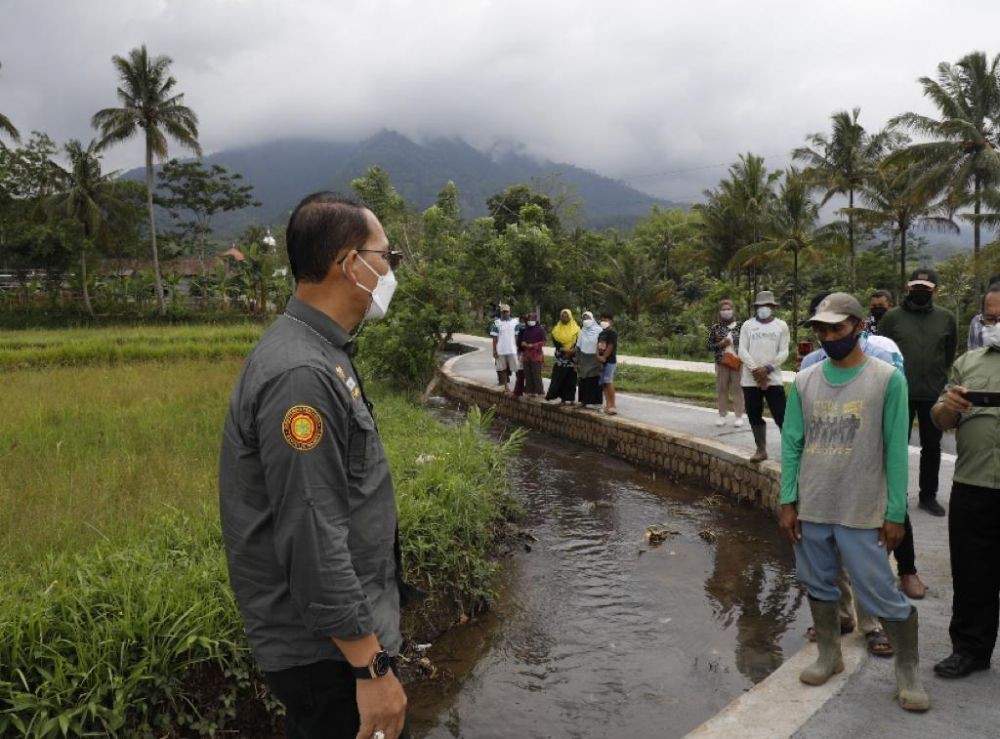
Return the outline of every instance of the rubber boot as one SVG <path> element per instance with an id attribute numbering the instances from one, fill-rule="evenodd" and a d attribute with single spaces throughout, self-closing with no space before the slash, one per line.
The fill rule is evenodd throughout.
<path id="1" fill-rule="evenodd" d="M 768 458 L 766 443 L 766 432 L 767 428 L 764 424 L 757 426 L 758 425 L 751 426 L 756 446 L 756 451 L 749 459 L 750 462 L 762 462 Z"/>
<path id="2" fill-rule="evenodd" d="M 892 621 L 880 619 L 884 629 L 895 650 L 895 670 L 897 685 L 897 700 L 902 708 L 909 711 L 921 712 L 930 709 L 930 699 L 923 687 L 919 675 L 918 624 L 917 610 L 912 607 L 910 616 L 904 621 Z"/>
<path id="3" fill-rule="evenodd" d="M 800 673 L 800 680 L 804 683 L 817 686 L 825 683 L 833 675 L 841 672 L 845 669 L 841 651 L 840 638 L 839 602 L 835 601 L 818 601 L 809 597 L 809 603 L 813 618 L 819 655 L 817 661 Z"/>

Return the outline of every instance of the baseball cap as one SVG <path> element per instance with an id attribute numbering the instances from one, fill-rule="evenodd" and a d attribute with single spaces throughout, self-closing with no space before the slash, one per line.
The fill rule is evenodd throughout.
<path id="1" fill-rule="evenodd" d="M 907 284 L 908 287 L 921 286 L 933 289 L 938 285 L 938 277 L 935 271 L 929 268 L 921 268 L 914 271 L 910 276 L 909 282 Z"/>
<path id="2" fill-rule="evenodd" d="M 864 316 L 862 307 L 858 300 L 849 294 L 841 292 L 837 292 L 829 295 L 819 303 L 813 316 L 804 321 L 803 325 L 810 325 L 815 322 L 834 324 L 839 323 L 851 317 L 863 320 Z"/>

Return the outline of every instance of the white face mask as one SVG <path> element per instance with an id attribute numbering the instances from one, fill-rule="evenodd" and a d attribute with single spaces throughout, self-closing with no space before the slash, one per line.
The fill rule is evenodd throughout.
<path id="1" fill-rule="evenodd" d="M 757 309 L 757 317 L 761 320 L 766 320 L 771 317 L 772 313 L 772 309 L 768 306 L 764 306 Z"/>
<path id="2" fill-rule="evenodd" d="M 724 320 L 730 320 L 733 318 L 734 312 L 728 309 L 720 310 L 720 317 Z"/>
<path id="3" fill-rule="evenodd" d="M 359 261 L 377 276 L 377 283 L 373 290 L 355 281 L 356 286 L 369 293 L 373 297 L 364 317 L 365 321 L 384 318 L 398 283 L 391 268 L 384 276 L 380 274 L 360 256 L 355 262 Z M 342 267 L 346 276 L 345 263 L 342 262 Z"/>
<path id="4" fill-rule="evenodd" d="M 530 327 L 532 327 L 536 325 L 536 321 L 532 320 L 528 320 L 526 324 Z"/>
<path id="5" fill-rule="evenodd" d="M 606 329 L 610 327 L 610 322 L 606 321 L 601 321 L 600 324 L 601 328 Z"/>
<path id="6" fill-rule="evenodd" d="M 594 319 L 588 318 L 587 318 L 582 321 L 584 327 L 591 327 L 594 323 Z"/>
<path id="7" fill-rule="evenodd" d="M 992 326 L 983 326 L 982 329 L 983 345 L 1000 349 L 1000 324 Z"/>

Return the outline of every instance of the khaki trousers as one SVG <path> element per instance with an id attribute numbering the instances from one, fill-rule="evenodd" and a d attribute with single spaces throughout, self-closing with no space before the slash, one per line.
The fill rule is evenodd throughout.
<path id="1" fill-rule="evenodd" d="M 720 417 L 726 418 L 728 406 L 732 405 L 736 417 L 741 418 L 744 412 L 744 397 L 740 383 L 741 369 L 732 369 L 720 363 L 715 363 L 718 410 Z M 732 401 L 728 398 L 732 394 Z"/>

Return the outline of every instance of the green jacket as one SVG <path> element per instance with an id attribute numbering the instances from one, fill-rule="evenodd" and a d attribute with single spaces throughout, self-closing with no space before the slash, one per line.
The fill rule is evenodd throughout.
<path id="1" fill-rule="evenodd" d="M 895 341 L 901 350 L 905 363 L 905 372 L 911 400 L 936 401 L 947 382 L 949 369 L 955 357 L 957 342 L 957 325 L 955 315 L 950 311 L 933 304 L 923 307 L 916 307 L 904 299 L 903 304 L 887 312 L 878 325 L 879 334 Z"/>

